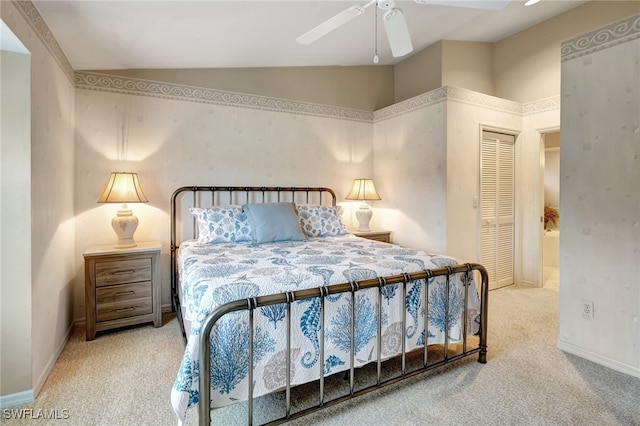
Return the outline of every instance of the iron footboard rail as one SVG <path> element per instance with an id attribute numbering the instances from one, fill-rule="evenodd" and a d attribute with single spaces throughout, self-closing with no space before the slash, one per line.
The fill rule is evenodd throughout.
<path id="1" fill-rule="evenodd" d="M 287 327 L 286 386 L 285 391 L 286 415 L 268 424 L 275 424 L 299 417 L 391 384 L 431 369 L 436 368 L 473 354 L 478 353 L 478 362 L 486 364 L 487 344 L 488 281 L 487 270 L 481 265 L 474 262 L 447 267 L 331 285 L 239 300 L 219 306 L 204 321 L 199 338 L 199 351 L 200 361 L 198 413 L 200 425 L 209 425 L 211 420 L 210 365 L 210 334 L 215 323 L 227 313 L 245 310 L 249 310 L 249 383 L 252 383 L 253 367 L 254 309 L 276 304 L 286 303 L 288 322 Z M 355 310 L 351 308 L 351 337 L 352 341 L 349 374 L 350 394 L 324 402 L 324 373 L 321 366 L 319 373 L 319 399 L 318 404 L 295 413 L 290 413 L 291 406 L 290 395 L 291 388 L 290 377 L 291 304 L 295 301 L 311 298 L 320 298 L 321 308 L 321 320 L 320 357 L 324 360 L 324 314 L 325 308 L 324 303 L 327 296 L 342 293 L 351 293 L 352 308 L 356 292 L 378 287 L 378 312 L 377 379 L 376 383 L 360 390 L 354 391 L 354 353 L 353 349 Z M 425 290 L 431 277 L 446 276 L 446 295 L 445 308 L 449 308 L 449 299 L 450 277 L 455 274 L 464 274 L 464 313 L 462 351 L 452 356 L 448 355 L 449 330 L 448 312 L 445 316 L 444 358 L 437 362 L 429 364 L 427 360 L 428 342 L 425 336 L 423 366 L 417 370 L 405 371 L 406 348 L 403 340 L 400 356 L 402 357 L 402 372 L 400 376 L 381 381 L 381 347 L 380 343 L 382 306 L 381 300 L 383 287 L 392 284 L 402 284 L 405 297 L 407 284 L 417 280 L 425 280 Z M 467 334 L 469 291 L 472 271 L 479 272 L 481 279 L 480 294 L 480 317 L 478 347 L 467 349 Z M 248 385 L 248 424 L 253 424 L 253 387 Z M 428 291 L 423 291 L 424 313 L 424 330 L 428 328 L 427 313 Z M 407 311 L 403 309 L 403 324 L 406 324 Z"/>

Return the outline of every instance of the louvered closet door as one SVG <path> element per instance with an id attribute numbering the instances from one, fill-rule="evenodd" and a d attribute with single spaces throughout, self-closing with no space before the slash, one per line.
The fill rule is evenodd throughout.
<path id="1" fill-rule="evenodd" d="M 515 175 L 514 171 L 515 159 L 515 136 L 484 131 L 481 146 L 481 172 L 480 207 L 481 213 L 480 262 L 488 270 L 490 290 L 512 284 L 514 280 L 514 201 Z"/>

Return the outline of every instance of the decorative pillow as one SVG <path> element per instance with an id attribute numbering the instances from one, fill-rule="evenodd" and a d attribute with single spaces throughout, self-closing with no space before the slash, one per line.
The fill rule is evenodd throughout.
<path id="1" fill-rule="evenodd" d="M 236 216 L 235 227 L 235 238 L 234 242 L 252 242 L 252 231 L 250 223 L 247 214 L 243 211 L 241 206 L 237 206 L 238 211 Z"/>
<path id="2" fill-rule="evenodd" d="M 342 220 L 342 210 L 341 206 L 328 206 L 300 204 L 297 208 L 302 229 L 306 236 L 310 238 L 331 236 L 347 234 L 348 232 Z"/>
<path id="3" fill-rule="evenodd" d="M 242 211 L 246 213 L 250 223 L 254 242 L 259 243 L 282 241 L 296 241 L 305 240 L 306 238 L 300 227 L 300 224 L 294 203 L 286 202 L 281 203 L 272 203 L 246 204 L 242 206 Z"/>
<path id="4" fill-rule="evenodd" d="M 229 206 L 218 206 L 206 208 L 197 208 L 193 207 L 189 209 L 190 213 L 197 217 L 198 228 L 198 243 L 203 244 L 241 242 L 252 242 L 251 235 L 250 225 L 246 216 L 242 211 L 240 206 L 231 205 Z"/>

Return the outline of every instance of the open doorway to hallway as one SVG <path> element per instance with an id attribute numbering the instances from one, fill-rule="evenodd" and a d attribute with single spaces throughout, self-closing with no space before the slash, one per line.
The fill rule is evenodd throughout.
<path id="1" fill-rule="evenodd" d="M 559 203 L 560 185 L 560 131 L 554 131 L 542 134 L 543 150 L 540 157 L 543 162 L 544 173 L 543 192 L 544 207 L 543 220 L 542 251 L 543 287 L 559 291 L 559 275 L 560 215 Z"/>

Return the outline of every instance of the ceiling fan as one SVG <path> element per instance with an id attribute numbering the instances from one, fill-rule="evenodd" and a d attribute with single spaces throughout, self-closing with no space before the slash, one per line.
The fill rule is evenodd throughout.
<path id="1" fill-rule="evenodd" d="M 370 7 L 375 5 L 384 12 L 383 21 L 391 50 L 394 57 L 404 56 L 413 51 L 409 30 L 402 9 L 396 6 L 396 0 L 371 0 L 365 3 L 352 6 L 323 22 L 300 36 L 295 40 L 300 44 L 310 44 L 362 14 Z M 505 7 L 510 0 L 414 0 L 415 3 L 422 4 L 463 7 L 477 9 L 499 10 Z"/>

